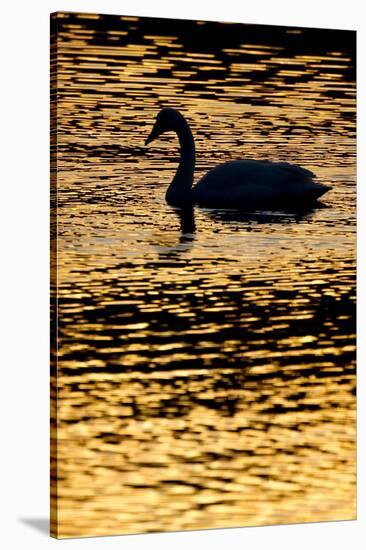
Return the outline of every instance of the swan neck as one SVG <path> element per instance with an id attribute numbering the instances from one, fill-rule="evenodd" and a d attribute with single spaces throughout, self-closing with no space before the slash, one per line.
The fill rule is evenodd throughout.
<path id="1" fill-rule="evenodd" d="M 183 118 L 181 126 L 177 129 L 177 133 L 180 145 L 180 160 L 179 167 L 177 172 L 183 176 L 181 183 L 185 183 L 189 188 L 192 186 L 193 181 L 193 177 L 195 165 L 195 149 L 193 136 L 191 131 L 186 121 Z"/>
<path id="2" fill-rule="evenodd" d="M 193 135 L 186 121 L 182 117 L 182 120 L 176 131 L 179 140 L 180 148 L 180 160 L 178 168 L 174 178 L 168 189 L 166 197 L 169 203 L 176 206 L 181 206 L 190 202 L 191 200 L 190 193 L 193 182 L 193 178 L 195 166 L 195 149 Z"/>
<path id="3" fill-rule="evenodd" d="M 181 161 L 187 161 L 189 160 L 192 165 L 194 170 L 195 154 L 195 149 L 193 135 L 188 125 L 184 120 L 184 123 L 180 129 L 178 129 L 177 133 L 181 149 Z"/>

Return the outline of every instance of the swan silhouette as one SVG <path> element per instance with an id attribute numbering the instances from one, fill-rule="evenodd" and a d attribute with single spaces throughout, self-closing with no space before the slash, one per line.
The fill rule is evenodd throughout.
<path id="1" fill-rule="evenodd" d="M 232 208 L 249 209 L 265 207 L 271 208 L 278 207 L 302 207 L 316 202 L 318 198 L 332 188 L 314 181 L 315 175 L 310 171 L 299 166 L 283 162 L 277 162 L 246 160 L 235 160 L 224 163 L 212 169 L 192 188 L 195 163 L 195 149 L 193 135 L 187 122 L 180 112 L 172 108 L 164 108 L 159 112 L 152 130 L 145 143 L 146 146 L 165 132 L 175 132 L 179 140 L 181 151 L 179 167 L 166 193 L 166 200 L 169 205 L 180 207 L 184 207 L 190 204 L 197 204 L 204 207 L 219 208 Z"/>

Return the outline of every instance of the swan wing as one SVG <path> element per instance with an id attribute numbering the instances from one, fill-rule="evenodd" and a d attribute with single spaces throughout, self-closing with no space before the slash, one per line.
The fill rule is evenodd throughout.
<path id="1" fill-rule="evenodd" d="M 295 183 L 301 184 L 311 181 L 315 176 L 312 172 L 296 165 L 292 165 L 285 162 L 273 163 L 272 162 L 248 160 L 239 160 L 237 161 L 229 161 L 214 168 L 204 175 L 202 179 L 196 184 L 196 188 L 204 186 L 205 188 L 210 187 L 210 189 L 230 189 L 238 187 L 242 188 L 253 185 L 257 186 L 257 193 L 260 187 L 268 188 L 272 187 L 276 189 Z"/>
<path id="2" fill-rule="evenodd" d="M 314 174 L 308 170 L 284 162 L 278 163 L 246 160 L 244 161 L 231 161 L 218 166 L 206 174 L 196 185 L 192 190 L 193 198 L 197 203 L 206 204 L 238 205 L 243 204 L 264 204 L 273 205 L 280 202 L 300 203 L 304 201 L 316 200 L 330 188 L 313 181 Z"/>
<path id="3" fill-rule="evenodd" d="M 311 179 L 316 177 L 314 173 L 302 167 L 295 164 L 290 164 L 286 162 L 278 162 L 273 164 L 281 169 L 286 173 L 292 176 L 296 181 L 300 181 L 303 179 Z"/>

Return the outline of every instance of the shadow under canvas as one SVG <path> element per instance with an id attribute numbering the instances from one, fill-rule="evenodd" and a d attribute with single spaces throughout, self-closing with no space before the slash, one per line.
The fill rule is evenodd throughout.
<path id="1" fill-rule="evenodd" d="M 49 518 L 19 518 L 19 521 L 24 524 L 40 532 L 45 535 L 49 535 L 50 525 Z"/>

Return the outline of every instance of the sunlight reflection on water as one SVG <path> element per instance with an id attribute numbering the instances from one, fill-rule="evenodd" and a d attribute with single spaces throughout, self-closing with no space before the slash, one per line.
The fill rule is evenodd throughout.
<path id="1" fill-rule="evenodd" d="M 59 366 L 58 531 L 60 537 L 345 519 L 355 518 L 355 85 L 350 69 L 352 51 L 341 45 L 307 47 L 306 30 L 291 34 L 282 28 L 259 34 L 258 27 L 146 20 L 88 15 L 59 14 L 58 43 Z M 164 203 L 164 194 L 176 168 L 178 155 L 176 138 L 166 136 L 146 150 L 143 145 L 159 108 L 169 105 L 181 109 L 191 124 L 197 147 L 196 179 L 219 162 L 240 157 L 295 162 L 317 173 L 319 181 L 334 186 L 324 197 L 325 207 L 303 213 L 257 212 L 251 215 L 234 211 L 198 209 L 187 218 Z"/>

